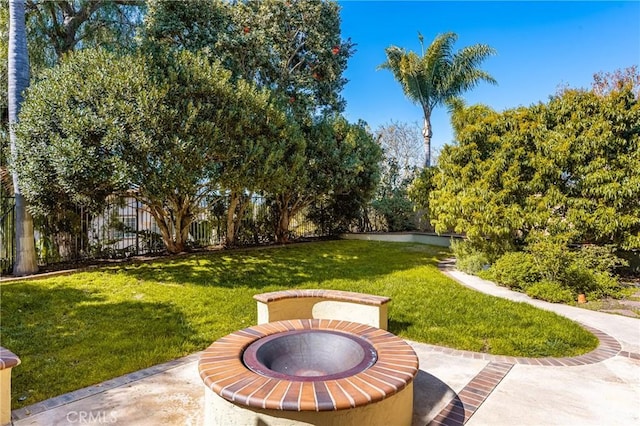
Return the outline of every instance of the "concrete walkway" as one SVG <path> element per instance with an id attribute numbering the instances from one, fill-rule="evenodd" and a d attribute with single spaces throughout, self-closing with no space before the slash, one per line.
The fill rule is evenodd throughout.
<path id="1" fill-rule="evenodd" d="M 420 359 L 420 371 L 415 381 L 414 426 L 433 425 L 621 425 L 640 424 L 640 320 L 538 301 L 472 276 L 447 268 L 446 273 L 463 284 L 482 292 L 547 309 L 580 322 L 600 338 L 601 346 L 591 354 L 575 358 L 547 359 L 528 359 L 493 356 L 410 342 Z M 201 425 L 204 401 L 202 383 L 197 372 L 198 353 L 188 357 L 157 366 L 42 402 L 13 412 L 14 425 L 72 425 L 79 424 L 148 425 Z"/>

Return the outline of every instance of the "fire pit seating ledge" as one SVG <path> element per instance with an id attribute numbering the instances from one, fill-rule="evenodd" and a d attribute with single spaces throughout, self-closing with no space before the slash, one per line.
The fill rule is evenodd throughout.
<path id="1" fill-rule="evenodd" d="M 258 325 L 276 321 L 295 319 L 335 319 L 361 323 L 385 330 L 388 328 L 388 311 L 387 304 L 391 299 L 387 297 L 351 292 L 335 290 L 309 289 L 294 289 L 253 295 L 257 302 L 258 318 Z"/>
<path id="2" fill-rule="evenodd" d="M 0 346 L 0 425 L 3 426 L 11 424 L 11 372 L 12 368 L 20 364 L 20 359 L 10 351 Z"/>

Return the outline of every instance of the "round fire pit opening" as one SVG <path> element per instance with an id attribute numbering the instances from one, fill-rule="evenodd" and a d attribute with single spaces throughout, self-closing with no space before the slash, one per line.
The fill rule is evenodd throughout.
<path id="1" fill-rule="evenodd" d="M 377 359 L 377 353 L 374 347 L 365 340 L 354 335 L 328 330 L 307 329 L 284 332 L 258 339 L 247 347 L 243 354 L 243 363 L 251 370 L 264 376 L 280 379 L 303 381 L 320 381 L 337 379 L 351 376 L 365 370 L 374 365 Z"/>

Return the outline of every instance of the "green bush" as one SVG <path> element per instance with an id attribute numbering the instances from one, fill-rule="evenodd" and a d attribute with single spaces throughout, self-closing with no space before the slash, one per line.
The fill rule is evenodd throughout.
<path id="1" fill-rule="evenodd" d="M 578 254 L 574 260 L 588 268 L 592 269 L 598 272 L 606 272 L 611 273 L 619 267 L 624 266 L 628 266 L 628 261 L 622 259 L 615 254 L 615 247 L 611 245 L 602 246 L 590 245 L 582 245 Z"/>
<path id="2" fill-rule="evenodd" d="M 584 293 L 592 300 L 608 297 L 618 298 L 622 297 L 621 287 L 616 276 L 612 274 L 616 267 L 626 264 L 626 262 L 615 255 L 611 247 L 587 245 L 589 246 L 583 246 L 578 250 L 572 252 L 571 262 L 566 269 L 563 284 L 572 290 L 577 294 Z"/>
<path id="3" fill-rule="evenodd" d="M 621 289 L 617 277 L 613 275 L 613 271 L 618 267 L 627 263 L 615 255 L 614 250 L 611 246 L 584 245 L 577 249 L 570 248 L 566 242 L 559 239 L 547 238 L 537 238 L 529 243 L 527 249 L 534 261 L 543 280 L 557 283 L 576 295 L 582 293 L 590 295 L 592 300 L 604 297 L 622 297 Z"/>
<path id="4" fill-rule="evenodd" d="M 526 288 L 526 294 L 533 298 L 555 303 L 571 303 L 574 299 L 572 292 L 567 288 L 556 282 L 544 280 L 533 284 Z"/>
<path id="5" fill-rule="evenodd" d="M 530 254 L 539 271 L 542 280 L 553 282 L 563 283 L 567 282 L 567 271 L 573 260 L 574 255 L 569 248 L 567 241 L 561 238 L 555 238 L 535 233 L 531 233 L 527 242 L 526 252 Z"/>
<path id="6" fill-rule="evenodd" d="M 490 275 L 493 280 L 512 289 L 525 290 L 534 283 L 540 281 L 542 277 L 533 257 L 531 254 L 523 252 L 509 252 L 500 257 L 493 265 L 490 270 Z"/>
<path id="7" fill-rule="evenodd" d="M 460 259 L 457 259 L 456 264 L 457 269 L 469 274 L 476 274 L 486 268 L 489 264 L 488 258 L 485 254 L 480 252 L 475 253 L 467 256 Z"/>
<path id="8" fill-rule="evenodd" d="M 466 273 L 475 274 L 485 269 L 490 263 L 488 256 L 484 253 L 476 249 L 467 241 L 452 240 L 451 245 L 451 249 L 456 258 L 456 268 Z"/>
<path id="9" fill-rule="evenodd" d="M 587 300 L 595 300 L 607 297 L 618 299 L 624 297 L 624 292 L 622 287 L 619 282 L 617 277 L 611 275 L 606 273 L 599 273 L 594 273 L 595 284 L 594 289 L 586 293 Z"/>
<path id="10" fill-rule="evenodd" d="M 385 219 L 389 232 L 407 231 L 416 230 L 414 219 L 414 204 L 406 197 L 406 191 L 401 189 L 392 190 L 386 197 L 373 200 L 371 205 L 375 211 Z"/>

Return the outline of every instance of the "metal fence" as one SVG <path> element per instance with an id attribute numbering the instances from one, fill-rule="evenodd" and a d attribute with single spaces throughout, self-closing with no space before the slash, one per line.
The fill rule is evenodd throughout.
<path id="1" fill-rule="evenodd" d="M 47 218 L 45 222 L 36 220 L 35 227 L 36 250 L 40 266 L 62 262 L 124 258 L 136 255 L 157 254 L 164 252 L 165 248 L 158 225 L 148 209 L 133 197 L 112 198 L 100 214 L 91 213 L 80 208 Z M 203 205 L 189 229 L 188 245 L 192 248 L 222 245 L 226 238 L 226 221 L 228 201 L 227 197 L 219 197 Z M 236 244 L 241 245 L 263 244 L 274 240 L 273 213 L 267 199 L 259 195 L 249 199 L 237 230 Z M 0 274 L 10 273 L 15 254 L 14 219 L 14 207 L 13 198 L 5 196 L 0 205 Z M 328 235 L 328 229 L 315 223 L 307 217 L 306 211 L 302 211 L 290 219 L 290 234 L 292 238 L 314 237 Z"/>
<path id="2" fill-rule="evenodd" d="M 14 234 L 15 208 L 13 198 L 1 197 L 0 200 L 0 275 L 7 272 L 11 269 L 13 263 L 13 259 L 15 255 L 15 238 Z"/>

